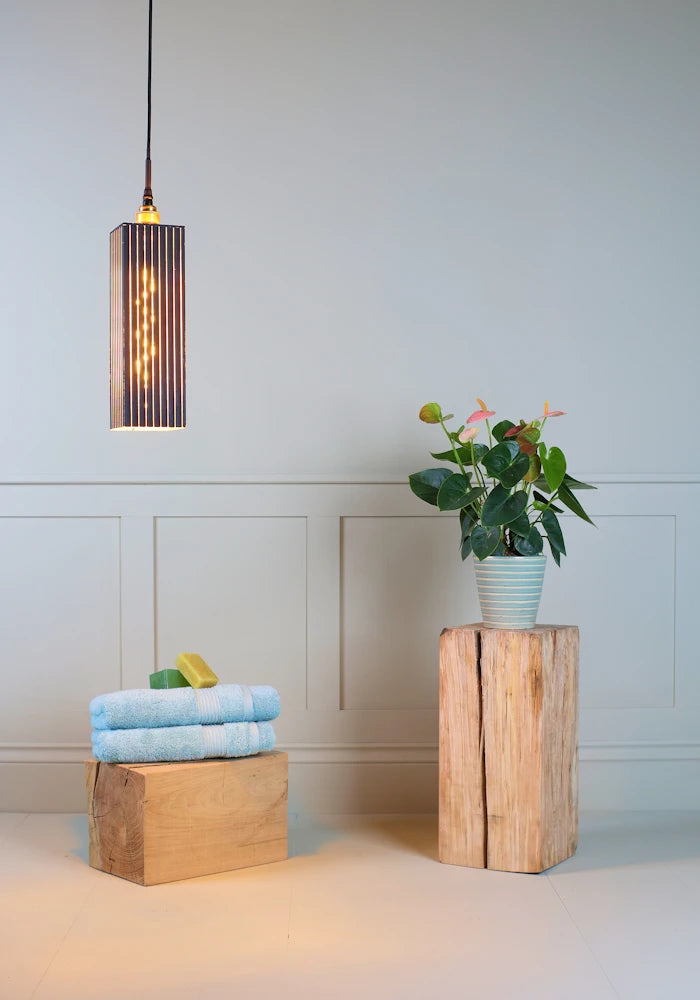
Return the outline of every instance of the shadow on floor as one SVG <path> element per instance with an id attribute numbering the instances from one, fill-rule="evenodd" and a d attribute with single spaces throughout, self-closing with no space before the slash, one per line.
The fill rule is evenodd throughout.
<path id="1" fill-rule="evenodd" d="M 342 834 L 331 825 L 310 814 L 302 802 L 290 791 L 288 813 L 288 858 L 317 855 L 325 845 L 343 838 Z"/>
<path id="2" fill-rule="evenodd" d="M 564 875 L 587 870 L 643 864 L 665 863 L 700 857 L 700 812 L 665 812 L 586 813 L 580 818 L 578 850 L 574 856 L 549 870 L 551 875 Z"/>
<path id="3" fill-rule="evenodd" d="M 3 847 L 8 846 L 27 847 L 37 854 L 70 857 L 75 857 L 88 864 L 88 823 L 86 814 L 43 813 L 28 813 L 12 828 L 6 831 L 3 838 Z M 46 829 L 52 830 L 52 836 L 47 837 Z"/>
<path id="4" fill-rule="evenodd" d="M 305 819 L 300 819 L 289 827 L 289 843 L 288 858 L 316 855 L 319 854 L 322 848 L 335 841 L 342 839 L 342 834 L 318 820 Z"/>
<path id="5" fill-rule="evenodd" d="M 76 838 L 77 843 L 70 853 L 75 856 L 88 863 L 88 820 L 87 815 L 70 815 L 68 818 L 71 831 Z"/>
<path id="6" fill-rule="evenodd" d="M 422 856 L 433 861 L 438 861 L 438 816 L 430 814 L 374 816 L 372 825 L 373 831 L 380 834 L 386 840 L 410 853 Z"/>

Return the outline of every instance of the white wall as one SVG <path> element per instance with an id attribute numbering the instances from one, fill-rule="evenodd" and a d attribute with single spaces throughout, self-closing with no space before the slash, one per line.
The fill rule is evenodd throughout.
<path id="1" fill-rule="evenodd" d="M 420 404 L 433 397 L 463 416 L 478 393 L 505 416 L 533 415 L 545 397 L 570 412 L 556 427 L 575 473 L 598 477 L 600 530 L 585 536 L 571 526 L 572 554 L 560 577 L 551 573 L 543 613 L 581 622 L 589 651 L 582 678 L 583 793 L 589 803 L 700 804 L 688 776 L 699 769 L 700 727 L 691 622 L 699 591 L 690 561 L 700 467 L 692 444 L 698 368 L 696 250 L 699 151 L 700 6 L 685 2 L 383 0 L 155 1 L 153 188 L 164 220 L 188 226 L 188 430 L 168 435 L 111 435 L 108 426 L 108 232 L 131 217 L 142 193 L 146 0 L 5 3 L 1 28 L 3 238 L 0 242 L 0 449 L 3 483 L 192 483 L 187 487 L 1 485 L 3 659 L 9 692 L 0 721 L 0 777 L 9 779 L 3 804 L 76 806 L 88 696 L 125 681 L 142 683 L 154 660 L 196 640 L 224 653 L 229 632 L 207 603 L 223 593 L 247 602 L 246 620 L 260 629 L 235 641 L 254 678 L 276 667 L 289 711 L 281 733 L 306 777 L 297 780 L 330 806 L 428 808 L 434 800 L 435 664 L 429 656 L 433 633 L 459 613 L 458 588 L 470 589 L 445 525 L 398 486 L 333 487 L 336 481 L 397 482 L 425 464 L 436 434 L 415 419 Z M 421 554 L 444 589 L 429 600 L 406 584 L 388 594 L 386 580 L 405 580 Z M 197 601 L 175 578 L 182 552 L 193 555 L 203 588 Z M 255 517 L 268 504 L 272 521 L 179 521 L 208 515 L 212 502 L 218 515 Z M 265 564 L 249 593 L 241 589 L 232 566 L 257 566 Z M 321 536 L 307 533 L 315 503 L 323 508 Z M 142 581 L 136 620 L 126 579 Z M 592 554 L 602 558 L 606 600 L 601 600 Z M 285 630 L 271 634 L 264 624 L 279 608 Z M 268 482 L 265 487 L 215 485 L 245 478 Z M 309 477 L 315 487 L 279 485 Z"/>
<path id="2" fill-rule="evenodd" d="M 183 647 L 199 649 L 225 682 L 275 683 L 280 689 L 284 712 L 276 726 L 281 746 L 291 752 L 293 809 L 300 811 L 421 811 L 435 809 L 437 781 L 437 645 L 442 626 L 479 619 L 472 571 L 456 560 L 457 516 L 433 514 L 402 485 L 255 484 L 119 485 L 9 485 L 0 490 L 0 582 L 5 620 L 0 636 L 0 660 L 6 665 L 0 713 L 0 805 L 13 808 L 84 808 L 81 761 L 89 752 L 88 699 L 101 691 L 144 685 L 151 670 L 171 663 Z M 549 566 L 540 620 L 578 623 L 581 629 L 581 803 L 588 807 L 700 807 L 700 678 L 696 645 L 699 483 L 603 483 L 589 503 L 599 531 L 566 521 L 572 570 Z M 638 535 L 657 542 L 642 549 L 631 544 Z"/>

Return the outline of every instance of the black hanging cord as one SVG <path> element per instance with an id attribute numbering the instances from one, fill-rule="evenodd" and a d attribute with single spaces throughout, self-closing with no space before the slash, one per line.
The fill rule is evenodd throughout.
<path id="1" fill-rule="evenodd" d="M 148 41 L 148 65 L 147 88 L 147 136 L 146 151 L 145 174 L 145 184 L 143 200 L 144 205 L 153 205 L 153 198 L 151 186 L 151 155 L 150 151 L 151 141 L 151 109 L 152 55 L 152 32 L 153 0 L 149 0 Z"/>

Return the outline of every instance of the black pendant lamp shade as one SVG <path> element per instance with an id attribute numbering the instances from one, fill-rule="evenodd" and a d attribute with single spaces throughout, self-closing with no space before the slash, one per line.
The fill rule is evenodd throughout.
<path id="1" fill-rule="evenodd" d="M 184 227 L 149 223 L 123 223 L 112 231 L 110 239 L 112 287 L 111 302 L 111 429 L 140 428 L 184 428 L 186 421 L 185 396 L 185 301 L 184 278 Z"/>
<path id="2" fill-rule="evenodd" d="M 150 147 L 151 94 L 152 4 L 149 0 L 148 120 L 146 160 L 146 183 L 141 207 L 134 223 L 123 223 L 112 231 L 110 236 L 111 270 L 111 429 L 167 429 L 184 428 L 186 424 L 185 381 L 185 293 L 184 270 L 185 235 L 183 226 L 162 225 L 152 197 Z"/>

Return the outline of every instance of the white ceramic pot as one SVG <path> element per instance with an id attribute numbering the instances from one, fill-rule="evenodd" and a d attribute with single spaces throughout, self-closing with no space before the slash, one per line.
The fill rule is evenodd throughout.
<path id="1" fill-rule="evenodd" d="M 482 614 L 483 623 L 487 626 L 512 629 L 525 629 L 534 627 L 539 606 L 547 557 L 543 555 L 530 556 L 491 556 L 482 561 L 474 558 L 477 588 Z"/>

